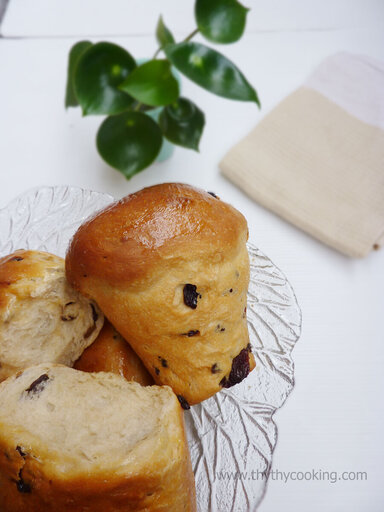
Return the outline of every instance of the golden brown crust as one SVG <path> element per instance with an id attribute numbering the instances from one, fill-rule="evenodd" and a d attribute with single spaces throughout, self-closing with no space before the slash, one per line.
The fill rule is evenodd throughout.
<path id="1" fill-rule="evenodd" d="M 167 466 L 155 462 L 148 469 L 147 474 L 129 475 L 125 478 L 115 478 L 109 475 L 88 478 L 84 476 L 72 478 L 62 474 L 62 481 L 45 474 L 44 463 L 32 454 L 17 451 L 17 446 L 11 447 L 0 439 L 0 512 L 161 512 L 196 512 L 196 503 L 194 479 L 186 441 L 181 439 L 179 448 L 182 453 L 178 462 Z"/>
<path id="2" fill-rule="evenodd" d="M 66 261 L 67 278 L 79 290 L 87 288 L 86 281 L 89 276 L 96 276 L 114 286 L 121 287 L 132 284 L 148 276 L 155 270 L 158 263 L 186 256 L 186 252 L 195 257 L 200 256 L 229 257 L 237 247 L 237 242 L 247 228 L 246 220 L 236 209 L 206 192 L 184 184 L 169 183 L 149 187 L 128 196 L 110 206 L 83 224 L 76 233 L 68 250 Z"/>
<path id="3" fill-rule="evenodd" d="M 211 396 L 223 387 L 240 382 L 255 365 L 254 356 L 246 349 L 249 341 L 245 311 L 249 278 L 249 262 L 246 244 L 248 233 L 246 220 L 237 210 L 212 195 L 187 185 L 175 184 L 164 184 L 148 188 L 127 197 L 101 212 L 79 228 L 72 241 L 66 257 L 66 271 L 69 282 L 83 294 L 94 299 L 122 336 L 127 339 L 157 383 L 169 385 L 179 397 L 184 406 L 197 403 Z"/>
<path id="4" fill-rule="evenodd" d="M 42 429 L 49 429 L 51 438 L 55 434 L 62 438 L 62 443 L 54 446 L 41 431 L 32 431 L 13 415 L 3 414 L 0 423 L 0 512 L 196 512 L 196 502 L 194 480 L 185 433 L 183 414 L 172 391 L 162 387 L 163 398 L 167 395 L 167 416 L 158 419 L 167 426 L 159 433 L 155 431 L 136 445 L 137 449 L 134 456 L 122 445 L 122 454 L 115 464 L 105 462 L 104 458 L 80 460 L 87 451 L 87 444 L 98 442 L 93 438 L 82 438 L 85 452 L 68 452 L 69 432 L 65 436 L 66 425 L 47 421 L 47 412 L 43 413 Z M 61 379 L 60 389 L 65 394 L 66 387 L 57 370 L 60 365 L 40 366 L 28 368 L 24 373 L 36 371 L 33 378 L 43 371 L 54 383 Z M 32 402 L 37 415 L 39 410 L 39 401 L 44 399 L 45 389 L 36 392 L 36 396 L 28 399 L 29 407 Z M 20 383 L 20 378 L 12 378 L 0 385 L 2 403 L 10 393 L 4 393 L 7 386 L 18 386 L 11 379 Z M 57 403 L 68 409 L 68 421 L 72 421 L 68 401 L 63 405 L 63 397 L 57 396 Z M 109 421 L 98 417 L 85 419 L 99 423 L 101 429 Z M 97 386 L 94 394 L 88 396 L 88 401 L 101 400 Z M 106 457 L 110 457 L 107 438 L 106 443 Z M 18 409 L 24 406 L 22 398 L 17 405 Z M 159 414 L 155 407 L 153 411 L 154 417 Z M 48 403 L 56 402 L 52 395 Z M 122 433 L 120 442 L 127 440 Z M 129 391 L 125 385 L 122 393 Z M 119 441 L 114 440 L 112 447 Z M 129 392 L 127 405 L 129 410 Z M 115 378 L 114 385 L 119 383 Z M 21 392 L 17 389 L 16 396 Z"/>
<path id="5" fill-rule="evenodd" d="M 144 386 L 155 384 L 154 381 L 142 362 L 127 342 L 114 328 L 111 323 L 106 320 L 103 327 L 98 336 L 91 346 L 86 349 L 78 360 L 74 363 L 74 368 L 86 372 L 98 372 L 102 371 L 115 373 L 124 376 L 128 381 L 132 380 Z"/>
<path id="6" fill-rule="evenodd" d="M 104 318 L 97 305 L 81 295 L 68 284 L 65 277 L 64 259 L 52 254 L 40 251 L 19 250 L 0 259 L 0 382 L 20 369 L 45 361 L 71 365 L 96 338 L 104 322 Z"/>
<path id="7" fill-rule="evenodd" d="M 8 306 L 12 296 L 20 297 L 21 295 L 25 295 L 25 288 L 18 286 L 21 280 L 25 280 L 27 286 L 32 287 L 32 283 L 28 281 L 31 276 L 35 278 L 43 278 L 47 268 L 56 268 L 58 257 L 52 254 L 34 251 L 18 250 L 0 259 L 0 309 L 3 310 Z"/>

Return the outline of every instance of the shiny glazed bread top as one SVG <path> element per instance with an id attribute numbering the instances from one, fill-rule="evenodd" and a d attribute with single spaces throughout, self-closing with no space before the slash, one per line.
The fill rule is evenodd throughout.
<path id="1" fill-rule="evenodd" d="M 151 279 L 151 273 L 155 271 L 158 263 L 170 267 L 181 260 L 204 259 L 208 261 L 213 258 L 224 260 L 232 257 L 237 251 L 242 239 L 246 240 L 248 234 L 246 220 L 238 211 L 215 196 L 191 186 L 182 184 L 169 183 L 149 187 L 128 196 L 108 207 L 83 224 L 76 233 L 70 245 L 66 260 L 67 277 L 74 287 L 85 292 L 87 288 L 83 283 L 89 277 L 95 277 L 117 287 L 136 284 L 143 280 Z"/>

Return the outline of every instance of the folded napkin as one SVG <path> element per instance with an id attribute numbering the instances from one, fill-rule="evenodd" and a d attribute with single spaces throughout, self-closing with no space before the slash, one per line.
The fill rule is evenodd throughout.
<path id="1" fill-rule="evenodd" d="M 260 122 L 252 132 L 228 152 L 220 164 L 222 173 L 251 197 L 264 206 L 323 242 L 351 257 L 362 257 L 384 244 L 384 64 L 365 57 L 341 53 L 333 56 L 324 61 L 301 87 L 286 98 Z"/>

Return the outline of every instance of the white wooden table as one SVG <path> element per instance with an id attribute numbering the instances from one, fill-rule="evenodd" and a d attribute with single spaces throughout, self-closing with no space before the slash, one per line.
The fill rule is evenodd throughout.
<path id="1" fill-rule="evenodd" d="M 263 106 L 261 113 L 253 106 L 219 99 L 183 80 L 183 93 L 193 98 L 206 112 L 207 124 L 199 154 L 178 148 L 170 161 L 154 165 L 128 182 L 118 173 L 107 167 L 96 154 L 94 138 L 100 118 L 82 118 L 78 110 L 64 111 L 64 97 L 67 53 L 70 47 L 78 38 L 107 39 L 123 45 L 139 58 L 151 55 L 155 48 L 153 30 L 160 11 L 177 36 L 186 35 L 193 27 L 192 0 L 108 0 L 11 0 L 1 27 L 0 53 L 0 207 L 28 188 L 40 185 L 69 184 L 107 192 L 119 197 L 148 185 L 165 181 L 184 181 L 215 192 L 241 210 L 249 221 L 250 237 L 287 275 L 294 287 L 303 311 L 303 334 L 293 354 L 296 365 L 296 388 L 276 417 L 279 433 L 273 469 L 283 472 L 327 471 L 368 472 L 366 481 L 289 480 L 285 483 L 277 475 L 269 481 L 267 494 L 260 508 L 260 512 L 383 512 L 384 504 L 382 462 L 384 458 L 384 371 L 384 249 L 361 261 L 349 260 L 317 242 L 254 203 L 219 174 L 218 163 L 226 150 L 250 129 L 280 100 L 303 81 L 311 70 L 327 56 L 342 50 L 384 59 L 384 0 L 254 0 L 247 3 L 252 7 L 246 36 L 237 44 L 223 49 L 240 67 L 257 87 Z"/>

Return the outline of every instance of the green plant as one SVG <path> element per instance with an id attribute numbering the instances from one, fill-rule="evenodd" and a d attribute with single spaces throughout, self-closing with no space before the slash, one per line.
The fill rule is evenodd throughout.
<path id="1" fill-rule="evenodd" d="M 234 100 L 255 102 L 260 107 L 257 93 L 237 67 L 221 53 L 200 43 L 190 41 L 198 33 L 214 43 L 226 44 L 235 42 L 243 35 L 248 10 L 236 0 L 195 0 L 195 17 L 198 28 L 178 44 L 160 16 L 155 34 L 159 47 L 152 59 L 140 65 L 123 47 L 107 42 L 92 43 L 88 41 L 80 41 L 71 48 L 69 55 L 67 86 L 65 103 L 66 107 L 81 105 L 83 115 L 108 115 L 100 126 L 97 136 L 97 147 L 101 156 L 107 163 L 121 172 L 128 179 L 148 166 L 155 160 L 162 146 L 163 137 L 174 144 L 197 150 L 205 123 L 204 113 L 189 99 L 180 96 L 179 84 L 174 75 L 172 67 L 200 86 L 217 95 Z M 157 122 L 146 113 L 155 107 L 163 107 Z M 162 51 L 164 58 L 157 58 Z"/>

